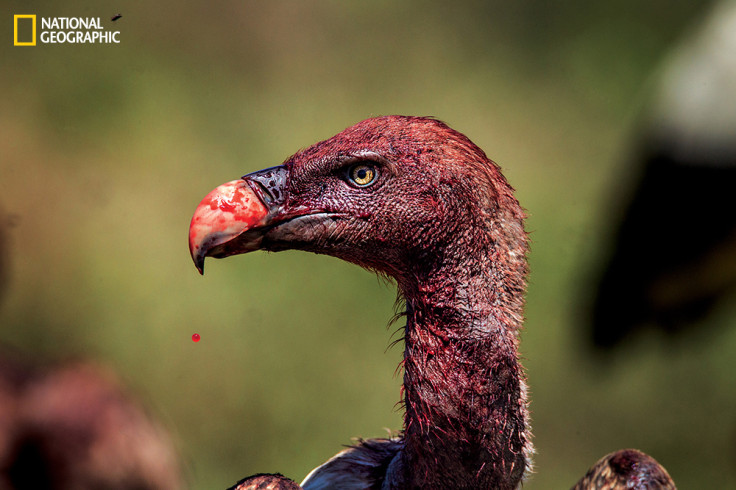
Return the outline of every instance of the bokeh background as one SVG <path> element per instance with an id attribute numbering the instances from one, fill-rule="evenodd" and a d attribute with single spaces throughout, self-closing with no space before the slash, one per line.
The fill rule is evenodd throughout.
<path id="1" fill-rule="evenodd" d="M 711 1 L 575 1 L 566 2 L 318 1 L 126 2 L 114 4 L 75 0 L 54 4 L 4 1 L 5 34 L 0 61 L 0 204 L 3 234 L 0 344 L 31 359 L 93 358 L 110 365 L 174 435 L 191 489 L 222 488 L 251 473 L 277 471 L 298 480 L 357 436 L 376 437 L 401 428 L 399 401 L 401 346 L 388 348 L 398 325 L 390 327 L 396 290 L 371 274 L 334 259 L 300 253 L 257 253 L 207 264 L 207 276 L 200 277 L 190 262 L 186 242 L 189 220 L 196 204 L 212 187 L 254 170 L 281 163 L 289 154 L 369 116 L 395 114 L 434 115 L 466 134 L 502 166 L 528 213 L 532 241 L 531 272 L 522 349 L 531 389 L 537 471 L 525 486 L 531 489 L 568 488 L 604 453 L 624 447 L 639 447 L 664 463 L 680 488 L 736 488 L 736 309 L 733 295 L 721 301 L 697 327 L 674 339 L 650 330 L 610 354 L 592 350 L 587 340 L 585 306 L 636 170 L 628 159 L 643 108 L 665 57 L 707 12 Z M 43 45 L 15 48 L 10 41 L 12 13 L 101 18 L 105 28 L 120 30 L 120 45 Z"/>

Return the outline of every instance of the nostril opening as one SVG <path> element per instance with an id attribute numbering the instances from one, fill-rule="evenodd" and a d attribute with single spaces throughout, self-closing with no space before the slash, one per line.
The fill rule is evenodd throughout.
<path id="1" fill-rule="evenodd" d="M 271 205 L 274 201 L 278 199 L 278 195 L 273 195 L 278 192 L 272 190 L 274 189 L 270 189 L 260 182 L 259 181 L 255 181 L 258 187 L 261 192 L 261 195 L 264 200 L 266 205 Z"/>

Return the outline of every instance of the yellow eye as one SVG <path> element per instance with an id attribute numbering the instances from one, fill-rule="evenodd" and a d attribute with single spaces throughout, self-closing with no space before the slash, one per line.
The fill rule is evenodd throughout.
<path id="1" fill-rule="evenodd" d="M 366 187 L 373 183 L 377 176 L 377 170 L 375 167 L 361 163 L 350 167 L 348 174 L 351 181 L 360 187 Z"/>

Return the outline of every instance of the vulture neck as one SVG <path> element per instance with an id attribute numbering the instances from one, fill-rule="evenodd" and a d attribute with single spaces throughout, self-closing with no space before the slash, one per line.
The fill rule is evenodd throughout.
<path id="1" fill-rule="evenodd" d="M 405 447 L 401 460 L 407 488 L 517 488 L 529 464 L 528 458 L 532 450 L 527 421 L 526 385 L 517 350 L 518 334 L 521 324 L 526 271 L 526 237 L 521 227 L 518 240 L 507 244 L 497 237 L 481 237 L 475 240 L 459 240 L 434 261 L 424 261 L 426 273 L 415 274 L 413 284 L 400 284 L 407 308 L 404 363 Z M 472 244 L 472 250 L 461 250 L 461 243 Z"/>

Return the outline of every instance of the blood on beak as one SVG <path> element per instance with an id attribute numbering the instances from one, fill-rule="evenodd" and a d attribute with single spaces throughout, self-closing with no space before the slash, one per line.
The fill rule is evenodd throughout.
<path id="1" fill-rule="evenodd" d="M 261 200 L 253 191 L 247 181 L 240 179 L 220 185 L 209 193 L 198 205 L 191 220 L 189 231 L 189 247 L 191 256 L 199 272 L 203 274 L 204 261 L 207 256 L 222 257 L 233 254 L 226 250 L 226 244 L 247 231 L 264 223 L 268 214 L 268 210 Z"/>

